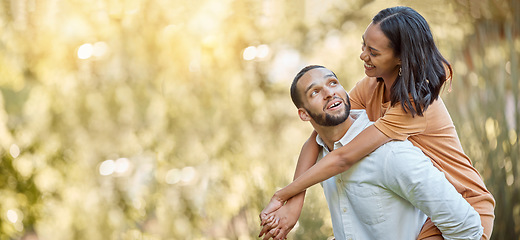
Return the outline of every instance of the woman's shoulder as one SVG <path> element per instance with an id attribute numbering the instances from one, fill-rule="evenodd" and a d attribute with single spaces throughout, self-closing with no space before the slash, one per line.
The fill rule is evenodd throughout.
<path id="1" fill-rule="evenodd" d="M 379 82 L 376 77 L 371 77 L 365 76 L 364 78 L 357 82 L 355 88 L 357 88 L 360 90 L 372 90 L 372 91 L 378 86 Z"/>
<path id="2" fill-rule="evenodd" d="M 358 83 L 358 84 L 367 85 L 377 85 L 378 83 L 378 79 L 376 77 L 372 77 L 366 76 L 362 78 Z"/>
<path id="3" fill-rule="evenodd" d="M 427 117 L 431 124 L 432 122 L 436 122 L 442 125 L 453 125 L 453 123 L 450 115 L 447 108 L 444 103 L 442 99 L 439 97 L 439 98 L 432 102 L 424 112 L 423 114 Z"/>

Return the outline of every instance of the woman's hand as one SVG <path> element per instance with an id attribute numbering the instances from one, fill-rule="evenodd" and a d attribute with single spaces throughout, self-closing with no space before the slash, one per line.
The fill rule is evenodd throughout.
<path id="1" fill-rule="evenodd" d="M 294 209 L 290 204 L 286 204 L 271 214 L 273 220 L 272 223 L 264 225 L 260 233 L 260 237 L 262 237 L 262 234 L 265 234 L 263 240 L 268 240 L 266 239 L 272 238 L 275 240 L 282 240 L 287 238 L 287 234 L 292 230 L 298 221 L 301 212 L 301 208 Z"/>
<path id="2" fill-rule="evenodd" d="M 271 201 L 269 203 L 263 210 L 260 214 L 261 226 L 265 226 L 264 225 L 273 221 L 272 217 L 272 213 L 279 209 L 284 205 L 285 201 L 282 200 L 277 197 L 276 198 L 276 193 L 271 199 Z"/>
<path id="3" fill-rule="evenodd" d="M 271 238 L 277 240 L 281 240 L 286 239 L 289 232 L 293 229 L 296 224 L 301 212 L 301 203 L 297 202 L 292 203 L 289 201 L 285 205 L 279 208 L 279 209 L 268 215 L 265 217 L 269 220 L 264 224 L 259 236 L 260 237 L 265 234 L 263 240 L 267 240 Z"/>

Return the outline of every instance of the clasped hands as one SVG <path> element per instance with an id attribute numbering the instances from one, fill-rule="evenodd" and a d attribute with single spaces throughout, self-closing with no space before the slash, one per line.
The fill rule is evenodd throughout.
<path id="1" fill-rule="evenodd" d="M 297 209 L 290 204 L 289 201 L 287 203 L 273 196 L 273 197 L 269 203 L 259 215 L 261 222 L 262 229 L 259 235 L 260 238 L 264 234 L 263 240 L 267 240 L 271 238 L 275 240 L 282 240 L 287 238 L 287 234 L 292 230 L 296 223 L 299 217 L 301 209 Z"/>

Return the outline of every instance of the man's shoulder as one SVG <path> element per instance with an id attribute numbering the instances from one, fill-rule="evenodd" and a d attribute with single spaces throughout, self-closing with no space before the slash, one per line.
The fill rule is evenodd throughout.
<path id="1" fill-rule="evenodd" d="M 385 143 L 369 154 L 364 158 L 364 161 L 368 160 L 369 161 L 374 161 L 378 163 L 378 165 L 386 165 L 388 161 L 392 161 L 396 159 L 402 158 L 406 154 L 410 154 L 415 155 L 422 154 L 422 151 L 413 145 L 410 141 L 406 140 L 402 141 L 396 140 L 392 140 L 392 141 Z"/>
<path id="2" fill-rule="evenodd" d="M 416 158 L 426 157 L 422 151 L 422 150 L 412 144 L 410 141 L 406 140 L 400 141 L 402 140 L 393 140 L 384 144 L 373 152 L 381 155 L 390 156 L 389 160 L 400 159 L 412 156 Z"/>
<path id="3" fill-rule="evenodd" d="M 351 109 L 350 112 L 350 116 L 356 120 L 356 122 L 359 118 L 361 120 L 359 121 L 368 122 L 367 124 L 368 124 L 365 128 L 373 124 L 374 123 L 369 121 L 368 116 L 365 109 Z"/>
<path id="4" fill-rule="evenodd" d="M 393 140 L 381 146 L 372 153 L 370 159 L 382 169 L 385 169 L 380 173 L 385 176 L 384 179 L 389 180 L 397 178 L 409 178 L 417 175 L 417 173 L 421 174 L 426 171 L 430 171 L 431 169 L 435 168 L 430 160 L 419 148 L 414 146 L 411 142 L 407 140 L 401 141 L 397 140 Z"/>

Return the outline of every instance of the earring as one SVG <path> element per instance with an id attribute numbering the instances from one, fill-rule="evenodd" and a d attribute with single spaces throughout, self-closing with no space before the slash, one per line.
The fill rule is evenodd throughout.
<path id="1" fill-rule="evenodd" d="M 402 69 L 401 71 L 402 68 L 400 66 L 398 75 L 401 76 L 403 74 L 401 73 Z"/>

